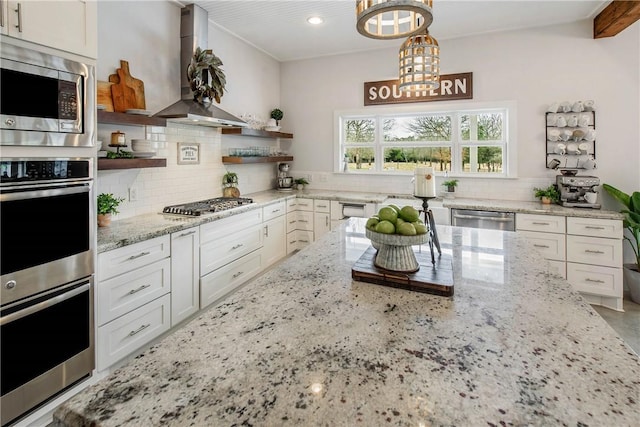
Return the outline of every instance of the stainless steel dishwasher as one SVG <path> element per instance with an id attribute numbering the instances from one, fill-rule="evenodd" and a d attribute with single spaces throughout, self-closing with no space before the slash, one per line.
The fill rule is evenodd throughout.
<path id="1" fill-rule="evenodd" d="M 511 212 L 502 212 L 478 210 L 456 209 L 451 209 L 451 222 L 453 226 L 510 231 L 515 231 L 515 213 Z"/>

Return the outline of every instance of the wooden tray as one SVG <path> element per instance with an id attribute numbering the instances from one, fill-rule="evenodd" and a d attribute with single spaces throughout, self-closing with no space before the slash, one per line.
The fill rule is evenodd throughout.
<path id="1" fill-rule="evenodd" d="M 403 273 L 386 270 L 375 266 L 374 261 L 377 250 L 370 246 L 354 265 L 352 269 L 352 279 L 359 281 L 442 296 L 453 296 L 454 292 L 452 260 L 449 255 L 444 254 L 436 258 L 435 268 L 432 264 L 429 250 L 414 253 L 420 266 L 419 271 L 412 273 Z"/>

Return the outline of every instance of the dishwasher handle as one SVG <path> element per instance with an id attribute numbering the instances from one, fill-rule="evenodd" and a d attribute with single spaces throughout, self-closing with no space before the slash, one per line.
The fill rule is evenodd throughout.
<path id="1" fill-rule="evenodd" d="M 497 222 L 511 222 L 515 221 L 513 217 L 498 217 L 482 216 L 464 215 L 455 213 L 453 216 L 458 219 L 471 219 L 476 220 L 480 219 L 485 220 Z"/>

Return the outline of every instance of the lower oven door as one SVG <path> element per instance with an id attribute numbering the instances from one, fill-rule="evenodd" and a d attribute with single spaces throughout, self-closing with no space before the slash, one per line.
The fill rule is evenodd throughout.
<path id="1" fill-rule="evenodd" d="M 93 276 L 69 284 L 2 307 L 0 318 L 1 362 L 1 400 L 0 400 L 2 426 L 21 416 L 79 380 L 90 375 L 94 368 L 93 299 Z"/>

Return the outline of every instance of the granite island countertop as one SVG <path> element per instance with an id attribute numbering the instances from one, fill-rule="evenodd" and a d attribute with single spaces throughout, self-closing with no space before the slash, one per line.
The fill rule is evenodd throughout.
<path id="1" fill-rule="evenodd" d="M 257 278 L 215 306 L 211 307 L 122 367 L 61 405 L 54 413 L 54 426 L 221 426 L 242 425 L 279 426 L 392 425 L 396 426 L 485 425 L 591 425 L 632 426 L 640 422 L 640 359 L 567 282 L 549 275 L 543 258 L 517 233 L 443 226 L 438 228 L 444 255 L 453 257 L 455 296 L 448 298 L 353 281 L 350 268 L 370 244 L 364 236 L 364 220 L 354 218 Z"/>

